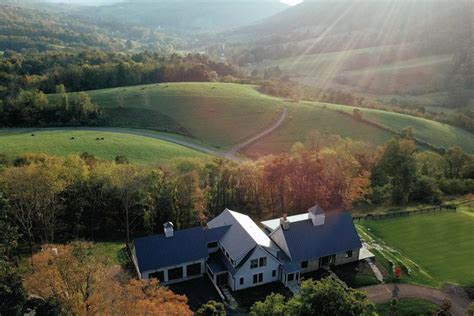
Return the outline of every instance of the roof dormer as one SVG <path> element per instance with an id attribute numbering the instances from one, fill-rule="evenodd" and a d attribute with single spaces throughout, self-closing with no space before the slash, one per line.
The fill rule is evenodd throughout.
<path id="1" fill-rule="evenodd" d="M 313 226 L 317 226 L 324 225 L 325 221 L 325 213 L 323 209 L 322 209 L 317 205 L 314 206 L 308 209 L 309 219 L 311 219 L 313 224 Z"/>

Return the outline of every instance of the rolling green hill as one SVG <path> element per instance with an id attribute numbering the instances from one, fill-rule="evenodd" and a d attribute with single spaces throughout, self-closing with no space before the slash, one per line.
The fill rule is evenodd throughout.
<path id="1" fill-rule="evenodd" d="M 296 141 L 305 141 L 308 134 L 315 130 L 325 133 L 336 134 L 356 140 L 363 140 L 375 145 L 383 144 L 395 135 L 392 131 L 398 132 L 407 127 L 414 127 L 416 138 L 439 147 L 461 146 L 465 151 L 474 152 L 474 138 L 472 134 L 451 126 L 433 121 L 395 113 L 361 108 L 365 119 L 389 129 L 385 130 L 368 123 L 355 120 L 350 115 L 354 107 L 314 102 L 291 102 L 259 93 L 253 86 L 221 83 L 172 83 L 166 84 L 139 86 L 89 91 L 93 101 L 104 108 L 106 115 L 105 126 L 159 130 L 166 130 L 183 134 L 205 144 L 215 147 L 227 149 L 256 134 L 269 126 L 278 119 L 284 106 L 289 109 L 288 118 L 276 131 L 246 149 L 245 153 L 253 156 L 289 150 Z M 53 94 L 50 98 L 58 97 Z"/>
<path id="2" fill-rule="evenodd" d="M 438 122 L 422 118 L 386 111 L 371 109 L 364 109 L 360 108 L 364 118 L 369 121 L 385 127 L 393 131 L 399 132 L 408 127 L 413 127 L 415 138 L 438 147 L 443 147 L 447 148 L 457 145 L 463 148 L 467 152 L 474 153 L 474 135 L 471 133 L 459 128 Z M 339 110 L 348 113 L 352 113 L 354 107 L 342 105 L 330 104 L 326 104 L 326 106 L 335 110 Z"/>
<path id="3" fill-rule="evenodd" d="M 107 120 L 105 125 L 119 127 L 174 131 L 193 137 L 203 142 L 216 147 L 227 148 L 257 133 L 273 122 L 278 117 L 281 110 L 286 103 L 279 99 L 260 94 L 250 86 L 232 84 L 210 83 L 172 83 L 166 84 L 139 86 L 91 91 L 88 92 L 94 102 L 105 109 Z"/>
<path id="4" fill-rule="evenodd" d="M 98 131 L 60 130 L 55 131 L 51 130 L 38 131 L 18 130 L 13 129 L 0 132 L 0 153 L 5 154 L 11 158 L 17 155 L 25 153 L 44 153 L 61 156 L 65 156 L 73 154 L 79 155 L 84 152 L 92 154 L 99 158 L 107 160 L 112 160 L 119 155 L 124 155 L 132 162 L 142 164 L 158 164 L 174 159 L 188 157 L 207 157 L 202 153 L 185 147 L 160 140 L 142 136 L 119 133 Z M 97 138 L 105 138 L 102 140 L 97 140 Z"/>

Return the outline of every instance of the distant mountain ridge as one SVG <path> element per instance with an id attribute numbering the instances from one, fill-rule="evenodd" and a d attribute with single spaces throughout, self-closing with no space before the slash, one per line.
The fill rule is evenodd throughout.
<path id="1" fill-rule="evenodd" d="M 105 22 L 109 21 L 113 22 L 123 20 L 136 25 L 193 34 L 205 32 L 219 32 L 254 23 L 287 9 L 289 6 L 277 0 L 177 0 L 170 1 L 164 0 L 151 1 L 130 1 L 95 7 L 85 7 L 80 11 L 91 18 Z"/>

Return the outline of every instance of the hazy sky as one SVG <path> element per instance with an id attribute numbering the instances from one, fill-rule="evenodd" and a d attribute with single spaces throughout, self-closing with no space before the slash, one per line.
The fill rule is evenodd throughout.
<path id="1" fill-rule="evenodd" d="M 281 0 L 281 2 L 291 5 L 295 5 L 300 3 L 304 1 L 302 0 Z"/>

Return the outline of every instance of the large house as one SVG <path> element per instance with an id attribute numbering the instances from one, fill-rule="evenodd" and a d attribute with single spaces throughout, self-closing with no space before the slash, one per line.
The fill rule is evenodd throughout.
<path id="1" fill-rule="evenodd" d="M 133 261 L 140 277 L 144 279 L 155 278 L 166 284 L 187 280 L 207 274 L 217 288 L 229 288 L 234 291 L 280 280 L 288 288 L 298 283 L 301 274 L 316 270 L 323 266 L 343 264 L 359 260 L 359 252 L 362 245 L 349 213 L 339 212 L 327 214 L 318 206 L 314 206 L 303 214 L 275 219 L 262 222 L 262 230 L 249 216 L 227 209 L 209 222 L 205 228 L 199 227 L 175 231 L 171 222 L 164 224 L 164 234 L 135 239 L 132 244 Z"/>

